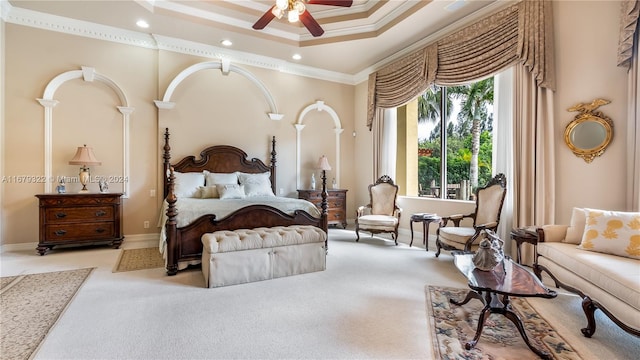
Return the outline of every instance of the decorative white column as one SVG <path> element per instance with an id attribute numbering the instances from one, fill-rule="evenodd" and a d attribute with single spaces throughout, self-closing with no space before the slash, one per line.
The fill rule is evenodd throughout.
<path id="1" fill-rule="evenodd" d="M 45 111 L 44 122 L 44 174 L 46 181 L 44 181 L 44 192 L 48 193 L 52 191 L 53 176 L 52 175 L 52 136 L 53 108 L 60 102 L 52 99 L 36 99 L 43 106 Z"/>

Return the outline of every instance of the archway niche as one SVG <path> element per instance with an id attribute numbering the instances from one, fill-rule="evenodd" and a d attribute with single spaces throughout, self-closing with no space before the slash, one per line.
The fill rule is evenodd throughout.
<path id="1" fill-rule="evenodd" d="M 116 106 L 117 110 L 122 114 L 122 142 L 123 146 L 122 153 L 123 154 L 122 165 L 123 183 L 123 197 L 128 198 L 130 191 L 130 157 L 130 141 L 129 128 L 130 116 L 135 108 L 129 106 L 129 103 L 125 94 L 121 87 L 109 78 L 101 74 L 97 73 L 93 67 L 82 66 L 80 70 L 74 70 L 59 74 L 50 81 L 45 88 L 43 97 L 36 100 L 45 108 L 44 119 L 44 173 L 45 179 L 52 180 L 53 154 L 52 148 L 53 140 L 53 110 L 59 101 L 54 99 L 55 92 L 66 82 L 80 78 L 87 82 L 93 83 L 95 81 L 101 82 L 109 87 L 117 96 L 120 102 L 120 106 Z M 48 193 L 52 191 L 54 181 L 44 181 L 44 192 Z"/>
<path id="2" fill-rule="evenodd" d="M 266 113 L 271 120 L 281 120 L 284 115 L 278 113 L 274 99 L 266 87 L 257 77 L 247 70 L 232 64 L 227 60 L 220 60 L 218 61 L 211 61 L 199 63 L 190 66 L 182 71 L 171 81 L 166 90 L 162 100 L 155 100 L 154 103 L 160 109 L 165 109 L 169 110 L 174 108 L 175 103 L 170 101 L 174 92 L 181 83 L 188 77 L 200 71 L 210 69 L 220 69 L 225 76 L 230 72 L 235 72 L 243 76 L 249 80 L 262 92 L 270 108 L 270 112 Z"/>
<path id="3" fill-rule="evenodd" d="M 318 100 L 313 104 L 309 105 L 303 109 L 294 126 L 296 130 L 296 167 L 297 185 L 298 189 L 301 189 L 303 185 L 301 179 L 301 158 L 302 142 L 301 138 L 305 125 L 303 124 L 305 116 L 307 116 L 311 111 L 315 110 L 320 112 L 324 111 L 330 116 L 333 121 L 334 126 L 336 150 L 335 151 L 335 164 L 331 164 L 334 175 L 335 173 L 336 185 L 339 189 L 340 179 L 340 160 L 341 156 L 340 141 L 340 136 L 344 130 L 342 127 L 339 117 L 333 108 L 327 105 L 322 101 Z"/>

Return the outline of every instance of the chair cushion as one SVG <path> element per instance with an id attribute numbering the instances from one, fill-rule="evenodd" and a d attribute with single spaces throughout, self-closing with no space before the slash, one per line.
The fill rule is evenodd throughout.
<path id="1" fill-rule="evenodd" d="M 442 241 L 464 244 L 475 234 L 475 229 L 471 227 L 444 227 L 439 229 L 439 236 Z"/>
<path id="2" fill-rule="evenodd" d="M 371 198 L 372 214 L 383 215 L 393 215 L 395 208 L 395 204 L 397 192 L 397 188 L 392 185 L 383 183 L 370 187 Z"/>
<path id="3" fill-rule="evenodd" d="M 398 224 L 398 220 L 395 216 L 379 215 L 364 215 L 357 219 L 359 226 L 365 226 L 369 227 L 371 226 L 387 228 L 394 228 Z"/>

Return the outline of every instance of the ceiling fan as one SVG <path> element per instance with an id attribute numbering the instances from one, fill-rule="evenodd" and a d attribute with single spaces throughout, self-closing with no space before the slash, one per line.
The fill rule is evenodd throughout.
<path id="1" fill-rule="evenodd" d="M 322 28 L 305 7 L 304 1 L 300 0 L 276 0 L 276 4 L 267 11 L 262 16 L 252 27 L 257 30 L 264 29 L 266 25 L 276 17 L 279 19 L 286 15 L 289 22 L 297 22 L 299 19 L 314 37 L 320 36 L 325 32 Z M 306 3 L 316 5 L 327 5 L 345 7 L 351 7 L 353 0 L 306 0 Z"/>

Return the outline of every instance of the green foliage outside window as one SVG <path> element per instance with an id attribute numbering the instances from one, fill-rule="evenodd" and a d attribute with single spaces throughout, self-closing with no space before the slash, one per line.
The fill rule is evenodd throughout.
<path id="1" fill-rule="evenodd" d="M 490 108 L 493 104 L 493 77 L 472 84 L 450 87 L 446 87 L 447 111 L 446 115 L 447 157 L 447 183 L 452 184 L 459 184 L 464 180 L 469 180 L 473 183 L 484 185 L 490 180 L 492 171 L 492 147 L 493 115 Z M 418 182 L 423 190 L 440 186 L 441 158 L 441 142 L 440 135 L 441 119 L 440 115 L 441 111 L 440 103 L 442 95 L 442 87 L 435 87 L 426 91 L 418 100 L 419 122 L 436 124 L 429 137 L 418 144 L 419 149 L 430 149 L 429 156 L 418 156 Z M 457 116 L 457 121 L 450 121 L 453 99 L 459 101 L 461 109 Z M 473 161 L 474 149 L 474 141 L 477 160 Z M 473 179 L 475 173 L 478 177 Z"/>

